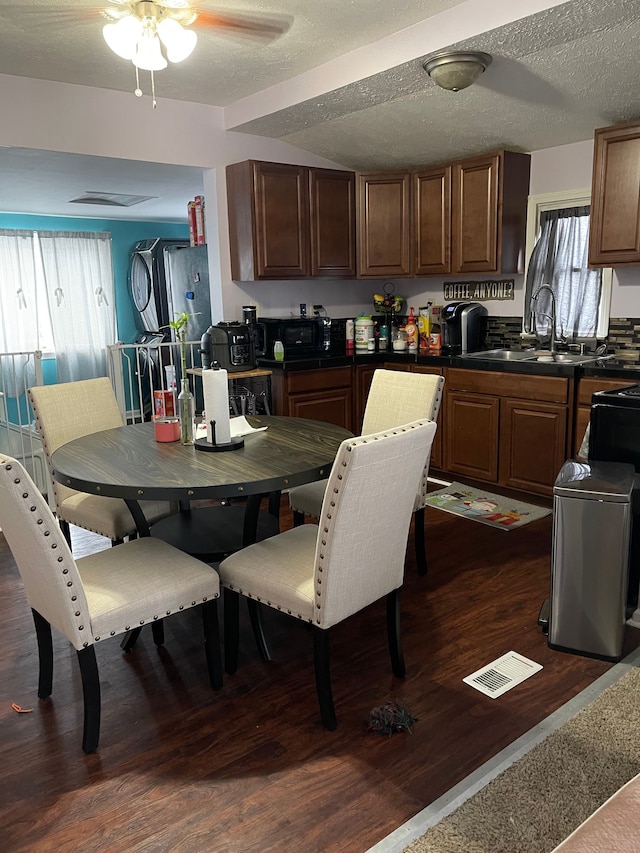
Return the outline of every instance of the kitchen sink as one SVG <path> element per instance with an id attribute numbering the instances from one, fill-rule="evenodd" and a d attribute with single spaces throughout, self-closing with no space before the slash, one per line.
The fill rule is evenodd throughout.
<path id="1" fill-rule="evenodd" d="M 496 361 L 536 362 L 575 365 L 581 365 L 612 358 L 614 354 L 606 355 L 600 355 L 558 352 L 553 354 L 546 350 L 520 350 L 494 349 L 487 351 L 468 354 L 464 357 Z"/>
<path id="2" fill-rule="evenodd" d="M 531 351 L 523 351 L 503 349 L 494 349 L 488 351 L 471 353 L 463 356 L 467 358 L 477 358 L 487 360 L 512 361 L 521 361 L 530 359 L 532 355 Z"/>

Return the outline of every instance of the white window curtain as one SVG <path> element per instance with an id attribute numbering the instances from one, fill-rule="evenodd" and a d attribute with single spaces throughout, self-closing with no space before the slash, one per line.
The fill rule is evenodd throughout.
<path id="1" fill-rule="evenodd" d="M 47 297 L 50 312 L 58 380 L 64 382 L 107 375 L 106 346 L 115 343 L 116 336 L 113 275 L 110 234 L 106 232 L 43 232 L 34 236 L 41 253 Z"/>
<path id="2" fill-rule="evenodd" d="M 37 297 L 37 261 L 34 251 L 34 234 L 30 231 L 0 229 L 0 353 L 17 353 L 34 351 L 40 348 L 38 313 L 42 310 Z M 36 382 L 33 361 L 26 356 L 22 359 L 14 358 L 1 359 L 0 391 L 8 397 L 17 397 L 20 389 Z"/>
<path id="3" fill-rule="evenodd" d="M 53 336 L 58 378 L 61 382 L 107 375 L 106 364 L 106 347 L 116 340 L 113 273 L 110 234 L 106 232 L 36 232 L 0 228 L 0 352 L 22 352 L 42 349 L 52 343 L 46 339 L 48 329 Z"/>
<path id="4" fill-rule="evenodd" d="M 34 235 L 32 231 L 7 230 L 1 229 L 0 237 L 0 352 L 18 352 L 39 349 L 40 345 L 38 329 L 38 305 L 36 289 L 36 258 L 34 252 Z"/>
<path id="5" fill-rule="evenodd" d="M 535 330 L 544 335 L 550 334 L 551 297 L 547 291 L 543 291 L 538 299 L 533 298 L 542 284 L 548 284 L 554 292 L 556 305 L 556 329 L 558 336 L 568 339 L 596 337 L 602 282 L 602 271 L 588 269 L 589 216 L 590 208 L 586 206 L 544 211 L 541 216 L 540 235 L 535 245 L 528 268 L 525 293 L 525 306 L 529 307 L 525 319 L 525 331 L 531 331 L 535 316 Z"/>

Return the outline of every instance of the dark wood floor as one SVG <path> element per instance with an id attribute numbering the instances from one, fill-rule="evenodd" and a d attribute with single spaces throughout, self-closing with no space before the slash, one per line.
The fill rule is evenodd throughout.
<path id="1" fill-rule="evenodd" d="M 121 653 L 117 638 L 97 645 L 103 688 L 103 720 L 100 752 L 88 757 L 81 752 L 82 702 L 75 653 L 58 637 L 53 699 L 37 700 L 37 655 L 32 622 L 15 565 L 0 534 L 0 752 L 2 772 L 0 815 L 1 848 L 18 853 L 73 853 L 77 851 L 203 853 L 365 851 L 604 673 L 610 664 L 549 650 L 535 619 L 549 589 L 551 517 L 509 533 L 430 509 L 426 511 L 430 569 L 428 579 L 416 576 L 413 549 L 409 544 L 402 610 L 407 677 L 402 683 L 392 677 L 386 649 L 384 604 L 378 603 L 335 629 L 332 645 L 334 690 L 339 727 L 333 734 L 322 730 L 316 705 L 309 632 L 273 610 L 265 618 L 275 657 L 270 664 L 259 660 L 248 627 L 244 625 L 240 667 L 218 694 L 209 690 L 200 640 L 202 627 L 192 611 L 167 621 L 165 648 L 158 650 L 146 631 L 131 655 Z M 463 677 L 511 649 L 544 664 L 541 672 L 494 701 L 462 683 Z M 378 735 L 366 732 L 367 712 L 391 697 L 402 699 L 418 719 L 413 734 Z M 638 632 L 628 629 L 627 648 L 640 644 Z M 17 715 L 11 708 L 13 701 L 34 713 Z"/>

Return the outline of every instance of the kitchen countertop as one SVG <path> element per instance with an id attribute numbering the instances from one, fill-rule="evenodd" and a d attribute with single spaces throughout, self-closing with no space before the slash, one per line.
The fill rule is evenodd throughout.
<path id="1" fill-rule="evenodd" d="M 256 365 L 274 370 L 306 370 L 355 365 L 376 364 L 384 362 L 391 363 L 413 363 L 438 367 L 453 367 L 482 370 L 502 373 L 507 372 L 568 377 L 589 376 L 640 380 L 640 364 L 615 358 L 606 360 L 602 359 L 585 365 L 578 365 L 536 362 L 483 360 L 478 358 L 469 358 L 462 356 L 409 354 L 389 352 L 373 352 L 354 355 L 329 355 L 299 359 L 293 359 L 280 362 L 269 359 L 258 359 Z"/>

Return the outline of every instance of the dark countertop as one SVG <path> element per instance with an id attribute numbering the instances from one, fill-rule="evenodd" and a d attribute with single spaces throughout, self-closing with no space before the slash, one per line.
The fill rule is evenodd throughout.
<path id="1" fill-rule="evenodd" d="M 507 361 L 486 360 L 461 356 L 408 354 L 389 352 L 374 352 L 352 356 L 342 355 L 329 355 L 310 358 L 288 360 L 283 362 L 267 359 L 258 359 L 257 366 L 277 370 L 295 371 L 355 365 L 390 363 L 413 363 L 438 367 L 454 367 L 483 370 L 502 373 L 507 372 L 568 377 L 580 376 L 618 378 L 626 380 L 637 379 L 640 383 L 640 364 L 617 359 L 600 360 L 584 365 L 572 365 L 537 362 Z"/>

